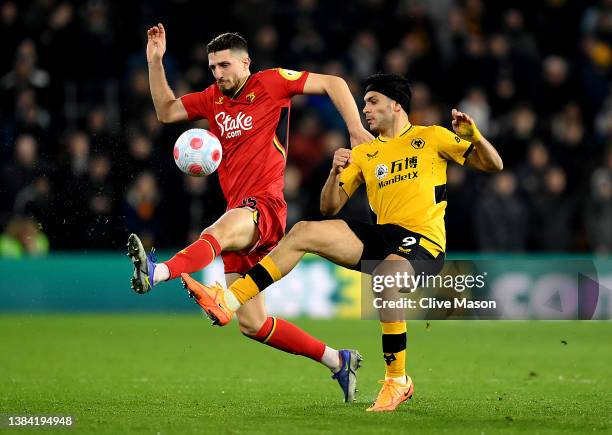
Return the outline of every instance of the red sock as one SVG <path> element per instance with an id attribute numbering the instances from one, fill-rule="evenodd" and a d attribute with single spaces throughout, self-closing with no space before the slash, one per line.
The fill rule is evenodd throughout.
<path id="1" fill-rule="evenodd" d="M 291 323 L 279 318 L 272 317 L 268 317 L 256 335 L 248 337 L 288 353 L 305 356 L 316 361 L 321 361 L 326 345 Z"/>
<path id="2" fill-rule="evenodd" d="M 169 260 L 165 262 L 170 272 L 170 279 L 175 279 L 182 273 L 192 273 L 202 269 L 212 262 L 215 257 L 221 253 L 221 248 L 218 242 L 212 235 L 205 233 L 199 239 L 189 246 L 179 252 Z"/>

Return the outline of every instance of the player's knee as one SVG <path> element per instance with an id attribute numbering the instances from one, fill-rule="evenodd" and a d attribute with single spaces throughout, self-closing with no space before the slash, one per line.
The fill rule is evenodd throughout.
<path id="1" fill-rule="evenodd" d="M 221 231 L 213 225 L 212 225 L 203 230 L 200 235 L 200 238 L 207 234 L 213 237 L 218 242 L 222 249 L 226 247 L 227 245 L 227 238 L 224 233 L 225 232 Z"/>
<path id="2" fill-rule="evenodd" d="M 291 240 L 294 243 L 301 246 L 313 237 L 313 231 L 317 229 L 315 228 L 316 222 L 304 221 L 300 221 L 295 224 L 287 235 L 287 238 Z"/>
<path id="3" fill-rule="evenodd" d="M 248 318 L 239 318 L 239 329 L 241 333 L 247 336 L 252 337 L 256 335 L 264 324 L 265 320 L 261 321 L 256 319 Z"/>
<path id="4" fill-rule="evenodd" d="M 205 234 L 209 234 L 213 236 L 215 236 L 215 229 L 211 226 L 205 229 L 200 233 L 200 237 L 204 236 Z"/>

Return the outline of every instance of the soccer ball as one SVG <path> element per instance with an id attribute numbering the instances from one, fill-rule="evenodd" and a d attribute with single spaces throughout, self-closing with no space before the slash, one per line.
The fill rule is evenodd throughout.
<path id="1" fill-rule="evenodd" d="M 218 167 L 221 161 L 222 155 L 222 150 L 220 142 L 216 136 L 207 130 L 194 128 L 186 131 L 179 136 L 175 144 L 173 152 L 175 163 L 182 172 L 191 176 L 199 177 L 211 175 Z"/>

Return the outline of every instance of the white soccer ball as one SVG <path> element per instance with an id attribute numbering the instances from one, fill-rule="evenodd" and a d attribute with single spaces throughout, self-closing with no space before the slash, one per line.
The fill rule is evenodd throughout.
<path id="1" fill-rule="evenodd" d="M 207 130 L 194 128 L 186 131 L 180 135 L 175 144 L 173 153 L 175 162 L 179 169 L 186 174 L 198 177 L 207 176 L 213 173 L 218 167 L 221 161 L 222 155 L 222 150 L 220 142 L 216 136 Z"/>

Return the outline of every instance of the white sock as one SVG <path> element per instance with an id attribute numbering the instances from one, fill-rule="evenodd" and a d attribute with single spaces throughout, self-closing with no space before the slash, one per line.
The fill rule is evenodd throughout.
<path id="1" fill-rule="evenodd" d="M 154 271 L 153 284 L 154 285 L 155 285 L 160 282 L 168 280 L 170 277 L 170 273 L 168 268 L 166 264 L 162 263 L 157 263 Z"/>
<path id="2" fill-rule="evenodd" d="M 340 358 L 339 352 L 336 350 L 327 346 L 326 345 L 322 358 L 320 362 L 331 370 L 335 373 L 339 371 L 341 367 Z"/>
<path id="3" fill-rule="evenodd" d="M 407 385 L 407 377 L 405 376 L 401 376 L 399 377 L 385 377 L 386 380 L 391 379 L 396 383 L 402 385 Z"/>
<path id="4" fill-rule="evenodd" d="M 224 293 L 225 301 L 227 305 L 231 310 L 235 312 L 241 305 L 240 301 L 238 300 L 231 290 L 227 289 L 224 289 Z"/>

